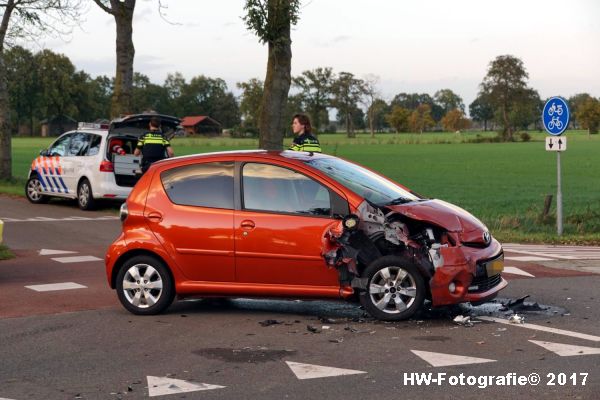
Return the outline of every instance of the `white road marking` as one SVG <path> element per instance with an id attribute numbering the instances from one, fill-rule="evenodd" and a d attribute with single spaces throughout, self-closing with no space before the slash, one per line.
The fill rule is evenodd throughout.
<path id="1" fill-rule="evenodd" d="M 13 399 L 4 398 L 0 398 L 0 400 L 11 400 Z"/>
<path id="2" fill-rule="evenodd" d="M 504 260 L 521 261 L 554 261 L 552 260 L 554 259 L 535 256 L 525 256 L 507 257 L 505 256 Z"/>
<path id="3" fill-rule="evenodd" d="M 523 270 L 516 267 L 509 266 L 505 266 L 503 272 L 504 273 L 516 275 L 520 275 L 530 277 L 535 277 L 535 276 Z"/>
<path id="4" fill-rule="evenodd" d="M 600 259 L 600 247 L 596 246 L 566 246 L 544 245 L 536 245 L 520 244 L 504 243 L 503 248 L 506 253 L 516 253 L 542 257 L 547 258 L 573 260 L 589 260 Z"/>
<path id="5" fill-rule="evenodd" d="M 224 388 L 226 386 L 222 386 L 202 383 L 194 383 L 183 380 L 163 377 L 147 376 L 148 388 L 150 397 L 198 391 L 210 390 Z"/>
<path id="6" fill-rule="evenodd" d="M 64 257 L 50 258 L 53 260 L 62 263 L 74 263 L 81 262 L 98 261 L 102 261 L 102 259 L 94 256 L 73 256 L 71 257 Z"/>
<path id="7" fill-rule="evenodd" d="M 65 283 L 46 284 L 38 285 L 34 285 L 24 286 L 27 288 L 38 292 L 55 291 L 65 290 L 78 289 L 87 288 L 86 286 L 82 285 L 72 282 L 63 282 Z"/>
<path id="8" fill-rule="evenodd" d="M 50 255 L 69 254 L 73 254 L 77 252 L 73 251 L 59 250 L 46 249 L 42 249 L 39 251 L 39 255 L 42 256 Z"/>
<path id="9" fill-rule="evenodd" d="M 8 222 L 12 223 L 19 222 L 53 222 L 76 221 L 92 221 L 117 220 L 120 218 L 117 216 L 112 216 L 90 217 L 86 217 L 73 216 L 69 217 L 61 218 L 39 217 L 35 217 L 23 219 L 12 218 L 0 217 L 5 223 Z"/>
<path id="10" fill-rule="evenodd" d="M 478 316 L 477 318 L 481 320 L 489 321 L 524 328 L 557 334 L 567 336 L 588 340 L 597 342 L 600 341 L 600 337 L 592 335 L 586 334 L 554 328 L 526 323 L 520 324 L 516 324 L 512 323 L 507 320 L 494 317 L 484 316 Z"/>
<path id="11" fill-rule="evenodd" d="M 328 377 L 348 375 L 363 374 L 368 372 L 355 370 L 338 368 L 332 367 L 308 364 L 286 361 L 287 364 L 298 379 L 302 380 L 305 379 L 310 379 Z"/>
<path id="12" fill-rule="evenodd" d="M 560 356 L 574 356 L 587 355 L 600 354 L 600 348 L 596 348 L 581 346 L 572 345 L 557 343 L 543 341 L 539 341 L 529 340 L 529 341 L 546 349 Z"/>
<path id="13" fill-rule="evenodd" d="M 418 356 L 434 367 L 442 367 L 447 366 L 462 365 L 482 363 L 495 362 L 496 360 L 449 354 L 439 353 L 424 351 L 411 350 L 411 352 Z"/>

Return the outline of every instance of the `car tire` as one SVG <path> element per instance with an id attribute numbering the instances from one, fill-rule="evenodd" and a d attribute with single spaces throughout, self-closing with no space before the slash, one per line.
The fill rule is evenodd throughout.
<path id="1" fill-rule="evenodd" d="M 78 205 L 81 210 L 89 211 L 94 209 L 96 203 L 94 197 L 93 199 L 93 194 L 91 185 L 88 179 L 83 179 L 79 184 L 77 190 L 77 201 Z"/>
<path id="2" fill-rule="evenodd" d="M 172 303 L 175 295 L 174 284 L 170 272 L 163 262 L 152 256 L 135 256 L 126 262 L 121 268 L 117 276 L 116 287 L 119 300 L 126 309 L 132 313 L 138 315 L 154 315 L 162 312 Z"/>
<path id="3" fill-rule="evenodd" d="M 414 315 L 422 306 L 426 295 L 426 287 L 425 282 L 417 266 L 407 258 L 398 256 L 385 256 L 376 260 L 368 266 L 362 274 L 367 280 L 366 290 L 360 294 L 360 302 L 368 313 L 376 319 L 387 321 L 399 321 L 407 319 Z"/>
<path id="4" fill-rule="evenodd" d="M 37 204 L 41 204 L 46 203 L 50 200 L 48 196 L 42 194 L 42 185 L 40 180 L 37 175 L 32 175 L 28 180 L 25 186 L 25 193 L 28 200 L 32 203 Z"/>

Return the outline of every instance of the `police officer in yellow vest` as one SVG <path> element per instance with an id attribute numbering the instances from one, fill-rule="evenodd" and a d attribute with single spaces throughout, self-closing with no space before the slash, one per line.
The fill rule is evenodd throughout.
<path id="1" fill-rule="evenodd" d="M 142 155 L 141 167 L 142 173 L 146 172 L 153 162 L 169 157 L 173 157 L 174 153 L 170 145 L 170 142 L 164 136 L 160 129 L 161 127 L 161 122 L 159 117 L 151 117 L 149 125 L 149 132 L 143 135 L 138 141 L 137 146 L 134 152 L 134 156 Z"/>
<path id="2" fill-rule="evenodd" d="M 297 135 L 294 139 L 292 144 L 288 150 L 301 151 L 321 153 L 322 151 L 318 139 L 312 135 L 312 127 L 308 116 L 301 114 L 297 114 L 293 116 L 292 126 L 293 134 Z"/>

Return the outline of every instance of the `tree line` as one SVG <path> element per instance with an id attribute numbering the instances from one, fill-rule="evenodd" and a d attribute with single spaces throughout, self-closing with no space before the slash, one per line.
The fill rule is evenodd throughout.
<path id="1" fill-rule="evenodd" d="M 514 130 L 541 129 L 541 113 L 544 102 L 536 91 L 526 85 L 527 74 L 520 59 L 509 56 L 500 56 L 492 62 L 477 97 L 469 106 L 471 119 L 466 117 L 464 100 L 450 89 L 439 89 L 432 96 L 426 93 L 398 93 L 388 102 L 380 96 L 377 77 L 371 74 L 361 79 L 349 72 L 335 73 L 331 67 L 321 67 L 305 71 L 291 79 L 291 89 L 284 108 L 283 121 L 289 121 L 294 113 L 304 112 L 311 116 L 316 132 L 335 131 L 341 125 L 351 138 L 357 130 L 368 130 L 372 133 L 388 131 L 403 132 L 424 132 L 429 130 L 460 131 L 470 128 L 474 121 L 486 131 L 491 124 L 499 128 L 504 139 L 511 140 Z M 94 77 L 76 68 L 67 56 L 46 50 L 35 53 L 16 45 L 6 52 L 4 59 L 7 76 L 12 131 L 32 135 L 36 133 L 39 121 L 57 115 L 67 115 L 79 121 L 90 121 L 109 118 L 115 78 L 103 75 Z M 134 72 L 130 111 L 136 113 L 152 110 L 180 117 L 201 114 L 210 116 L 235 132 L 258 136 L 262 100 L 264 93 L 264 82 L 257 78 L 236 84 L 241 95 L 235 96 L 223 79 L 199 75 L 187 80 L 178 72 L 168 74 L 163 84 L 152 83 L 147 75 Z M 583 92 L 568 99 L 576 126 L 597 132 L 600 116 L 598 100 Z M 330 109 L 337 110 L 337 119 L 330 121 Z"/>

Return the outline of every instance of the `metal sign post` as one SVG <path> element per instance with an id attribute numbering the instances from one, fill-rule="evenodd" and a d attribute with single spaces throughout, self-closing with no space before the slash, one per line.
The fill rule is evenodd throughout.
<path id="1" fill-rule="evenodd" d="M 568 106 L 566 101 L 560 97 L 552 97 L 546 103 L 543 109 L 542 117 L 542 121 L 547 132 L 553 136 L 559 136 L 558 138 L 546 137 L 546 151 L 557 151 L 557 233 L 560 237 L 563 232 L 561 175 L 560 153 L 566 150 L 566 137 L 559 137 L 568 128 L 570 114 Z"/>

